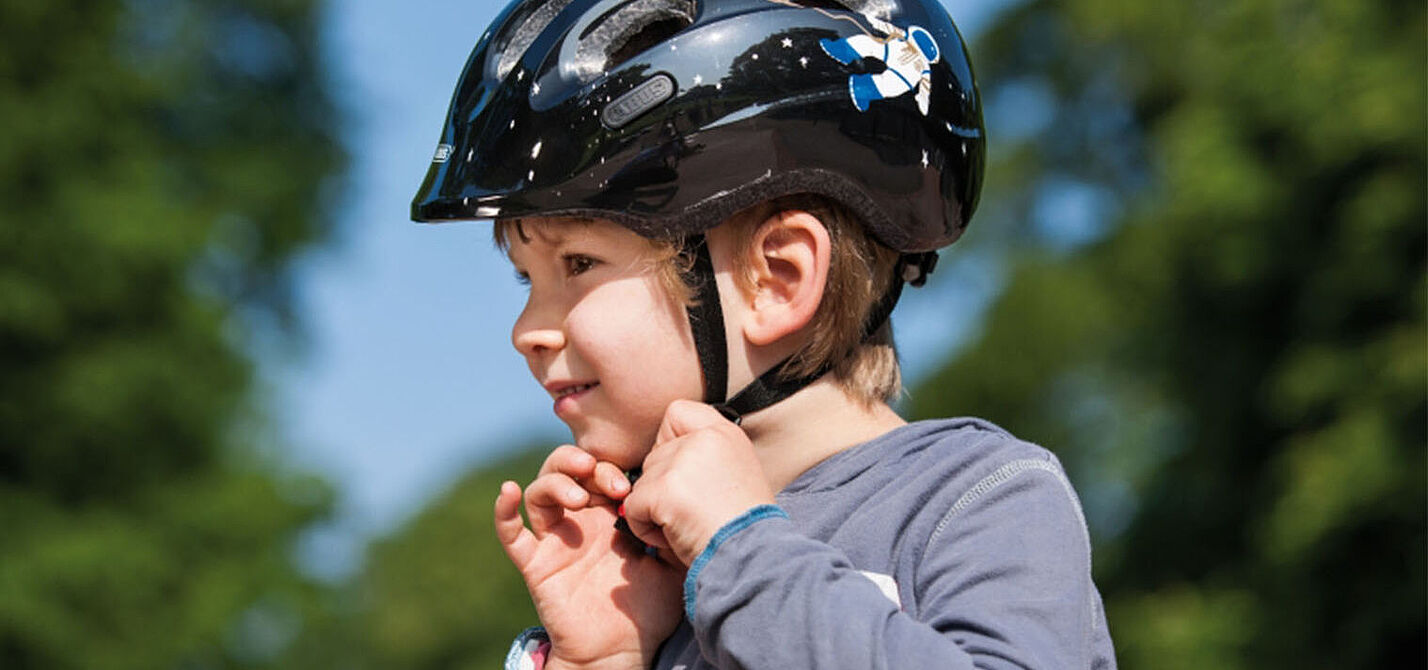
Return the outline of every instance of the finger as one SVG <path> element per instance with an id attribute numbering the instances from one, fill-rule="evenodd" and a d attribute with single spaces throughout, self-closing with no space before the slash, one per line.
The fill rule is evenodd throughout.
<path id="1" fill-rule="evenodd" d="M 646 521 L 633 520 L 627 517 L 628 524 L 632 533 L 645 544 L 657 549 L 673 552 L 661 528 Z"/>
<path id="2" fill-rule="evenodd" d="M 574 510 L 582 509 L 589 504 L 589 493 L 572 478 L 562 473 L 552 472 L 538 477 L 527 489 L 525 499 L 527 512 L 530 518 L 531 526 L 537 537 L 543 536 L 549 528 L 560 521 L 567 509 Z"/>
<path id="3" fill-rule="evenodd" d="M 630 493 L 630 480 L 621 469 L 612 463 L 602 461 L 597 464 L 591 478 L 586 481 L 586 489 L 609 500 L 621 500 Z"/>
<path id="4" fill-rule="evenodd" d="M 518 512 L 519 504 L 521 500 L 521 489 L 515 482 L 507 481 L 502 484 L 494 508 L 494 524 L 497 537 L 510 560 L 520 569 L 529 562 L 536 549 L 536 538 L 525 526 Z"/>
<path id="5" fill-rule="evenodd" d="M 596 459 L 588 453 L 571 445 L 563 445 L 553 450 L 543 463 L 539 472 L 538 476 L 554 472 L 559 472 L 575 479 L 583 479 L 589 477 L 594 471 L 596 464 Z"/>
<path id="6" fill-rule="evenodd" d="M 710 405 L 686 400 L 676 400 L 667 407 L 656 438 L 657 445 L 705 428 L 735 425 Z"/>
<path id="7" fill-rule="evenodd" d="M 657 559 L 668 566 L 672 566 L 685 567 L 676 554 L 666 546 L 665 548 L 659 548 L 657 552 Z"/>
<path id="8" fill-rule="evenodd" d="M 647 490 L 633 491 L 620 506 L 631 532 L 645 544 L 661 549 L 669 549 L 669 545 L 660 527 L 652 520 L 649 505 L 652 497 Z"/>

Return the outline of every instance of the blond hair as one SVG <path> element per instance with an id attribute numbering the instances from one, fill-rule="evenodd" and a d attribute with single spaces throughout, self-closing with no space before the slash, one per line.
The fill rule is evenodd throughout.
<path id="1" fill-rule="evenodd" d="M 823 296 L 809 327 L 809 342 L 785 363 L 778 376 L 790 380 L 827 370 L 843 392 L 867 405 L 894 400 L 901 391 L 901 375 L 889 319 L 864 338 L 865 325 L 876 303 L 888 291 L 899 254 L 874 240 L 866 231 L 857 215 L 834 201 L 807 193 L 776 198 L 739 212 L 724 222 L 734 251 L 732 263 L 737 286 L 748 294 L 756 290 L 751 256 L 747 252 L 759 227 L 776 213 L 794 211 L 806 212 L 819 220 L 828 231 L 830 242 L 830 266 Z M 690 271 L 694 260 L 682 252 L 684 241 L 644 238 L 650 246 L 651 271 L 676 303 L 688 307 L 694 303 Z M 521 219 L 497 220 L 493 234 L 498 247 L 508 254 L 513 235 L 526 242 L 530 239 Z M 562 219 L 577 225 L 588 224 L 590 219 Z"/>

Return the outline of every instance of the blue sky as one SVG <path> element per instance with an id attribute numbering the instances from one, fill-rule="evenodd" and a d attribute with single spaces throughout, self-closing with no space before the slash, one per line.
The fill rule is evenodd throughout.
<path id="1" fill-rule="evenodd" d="M 306 551 L 322 570 L 339 573 L 353 565 L 361 539 L 393 528 L 469 468 L 533 440 L 560 441 L 567 433 L 551 413 L 549 397 L 533 381 L 509 343 L 509 329 L 524 295 L 505 260 L 491 246 L 489 225 L 466 223 L 427 226 L 408 222 L 409 202 L 427 169 L 456 80 L 476 40 L 502 5 L 488 0 L 395 3 L 388 0 L 334 0 L 327 11 L 323 47 L 333 75 L 332 89 L 351 118 L 345 140 L 353 161 L 333 243 L 302 258 L 297 267 L 298 305 L 308 342 L 300 354 L 267 353 L 261 365 L 281 443 L 293 446 L 289 461 L 324 475 L 337 485 L 342 500 L 335 526 L 315 535 Z M 965 322 L 949 315 L 968 313 L 990 286 L 956 292 L 937 290 L 936 276 L 926 291 L 907 291 L 893 319 L 909 377 L 927 371 L 966 330 Z M 1005 0 L 947 0 L 945 4 L 969 39 L 1005 4 Z"/>

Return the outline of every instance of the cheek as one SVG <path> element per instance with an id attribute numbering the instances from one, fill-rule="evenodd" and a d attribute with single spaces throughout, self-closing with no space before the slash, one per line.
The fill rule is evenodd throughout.
<path id="1" fill-rule="evenodd" d="M 589 363 L 598 367 L 603 384 L 619 385 L 624 391 L 633 386 L 644 389 L 664 402 L 689 396 L 689 387 L 702 392 L 698 362 L 684 309 L 667 298 L 651 278 L 610 282 L 594 290 L 569 313 L 567 331 L 573 345 Z"/>

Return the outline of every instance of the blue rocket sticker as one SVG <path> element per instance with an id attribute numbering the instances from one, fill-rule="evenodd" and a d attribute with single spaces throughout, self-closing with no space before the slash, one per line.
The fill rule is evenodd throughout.
<path id="1" fill-rule="evenodd" d="M 918 26 L 913 26 L 902 32 L 889 24 L 883 24 L 889 31 L 889 37 L 879 38 L 866 34 L 839 39 L 822 39 L 820 44 L 826 54 L 845 65 L 867 58 L 872 58 L 883 62 L 887 69 L 877 74 L 856 74 L 849 77 L 849 90 L 854 106 L 860 111 L 867 112 L 873 102 L 899 97 L 915 91 L 918 108 L 924 116 L 928 113 L 931 87 L 931 66 L 940 60 L 940 49 L 930 32 Z"/>

